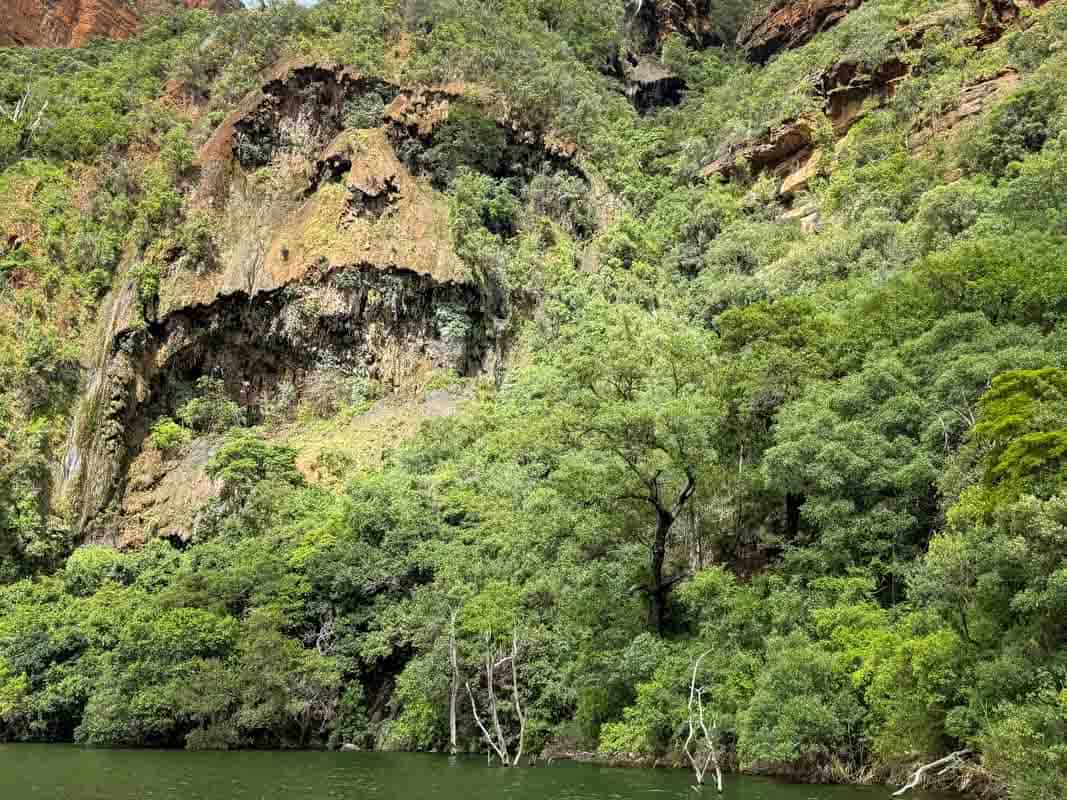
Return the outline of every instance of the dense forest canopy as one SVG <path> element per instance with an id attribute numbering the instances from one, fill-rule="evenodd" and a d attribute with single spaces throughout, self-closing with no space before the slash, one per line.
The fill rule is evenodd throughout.
<path id="1" fill-rule="evenodd" d="M 283 1 L 221 17 L 185 9 L 156 20 L 134 39 L 67 50 L 0 48 L 0 738 L 200 748 L 335 746 L 446 750 L 457 685 L 459 748 L 486 749 L 472 709 L 487 709 L 486 652 L 513 655 L 496 679 L 505 740 L 513 748 L 522 715 L 526 751 L 668 754 L 683 746 L 695 658 L 725 765 L 831 781 L 881 780 L 954 751 L 970 752 L 949 780 L 1017 798 L 1053 800 L 1067 794 L 1067 326 L 1067 4 L 869 0 L 770 51 L 754 49 L 752 21 L 789 3 L 677 2 L 679 20 L 622 0 L 327 0 L 308 9 Z M 147 399 L 107 436 L 140 430 L 137 449 L 120 459 L 122 492 L 201 484 L 189 536 L 131 521 L 120 494 L 105 496 L 95 517 L 64 483 L 90 456 L 76 445 L 79 420 L 119 401 L 92 397 L 94 366 L 171 331 L 181 288 L 223 269 L 230 244 L 209 181 L 294 204 L 362 196 L 299 253 L 340 252 L 333 227 L 386 224 L 395 196 L 417 196 L 448 219 L 429 251 L 454 251 L 463 279 L 441 281 L 427 323 L 441 340 L 480 347 L 480 366 L 436 370 L 408 383 L 321 357 L 302 379 L 243 394 L 224 360 L 137 388 Z M 246 118 L 271 74 L 297 63 L 360 77 L 341 107 L 314 106 L 270 141 Z M 452 96 L 447 114 L 424 129 L 388 121 L 412 89 Z M 278 306 L 287 326 L 323 318 L 324 293 Z M 361 159 L 394 169 L 397 182 L 355 184 Z M 213 142 L 231 129 L 235 160 L 212 172 Z M 298 195 L 283 187 L 304 167 L 318 176 Z M 339 269 L 330 287 L 351 292 L 356 278 Z M 489 361 L 482 332 L 493 326 L 499 356 Z M 362 288 L 368 304 L 408 304 Z M 298 249 L 286 242 L 276 263 L 292 264 Z M 120 297 L 131 320 L 115 335 Z"/>

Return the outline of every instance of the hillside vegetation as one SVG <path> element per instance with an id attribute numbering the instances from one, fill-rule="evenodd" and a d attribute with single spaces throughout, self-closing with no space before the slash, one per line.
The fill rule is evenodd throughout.
<path id="1" fill-rule="evenodd" d="M 516 652 L 527 752 L 597 751 L 606 758 L 678 754 L 684 742 L 694 658 L 725 765 L 822 781 L 886 781 L 955 750 L 971 752 L 945 783 L 1022 800 L 1058 800 L 1067 794 L 1067 86 L 1067 4 L 1003 6 L 930 0 L 873 0 L 768 56 L 736 44 L 767 9 L 736 0 L 673 4 L 711 27 L 649 22 L 619 0 L 328 0 L 309 10 L 285 3 L 223 16 L 180 10 L 129 41 L 68 50 L 0 49 L 0 676 L 0 739 L 203 748 L 356 746 L 447 750 L 456 644 L 459 748 L 485 752 L 470 702 L 486 708 L 485 652 Z M 98 363 L 138 364 L 174 345 L 175 314 L 218 310 L 189 330 L 281 322 L 293 347 L 257 361 L 278 370 L 259 380 L 235 367 L 255 337 L 201 340 L 193 360 L 126 380 L 139 406 L 99 388 Z M 222 180 L 236 197 L 301 216 L 264 262 L 287 277 L 300 257 L 326 276 L 217 290 L 238 241 L 214 188 Z M 332 308 L 355 292 L 386 321 L 420 310 L 437 366 L 352 367 L 336 337 L 356 324 Z M 247 98 L 296 64 L 358 90 L 332 106 L 301 88 L 301 109 L 268 135 Z M 179 537 L 129 510 L 152 487 L 177 498 L 190 523 Z M 77 494 L 68 479 L 90 461 L 88 436 L 134 443 L 114 457 L 114 491 L 86 471 Z M 507 668 L 496 679 L 509 742 L 519 726 Z M 398 245 L 435 264 L 411 277 L 395 259 Z M 636 79 L 639 59 L 653 59 L 668 83 Z M 233 136 L 233 158 L 216 170 L 221 135 Z M 284 371 L 316 346 L 315 369 Z M 393 328 L 368 335 L 385 354 Z M 253 324 L 257 296 L 276 304 Z M 397 96 L 414 122 L 397 124 Z"/>

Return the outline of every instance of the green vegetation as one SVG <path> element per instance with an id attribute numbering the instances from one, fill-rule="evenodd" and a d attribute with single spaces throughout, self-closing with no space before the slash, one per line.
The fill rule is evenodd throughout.
<path id="1" fill-rule="evenodd" d="M 701 671 L 728 766 L 769 768 L 823 780 L 861 780 L 966 747 L 976 753 L 968 777 L 1028 800 L 1058 800 L 1067 790 L 1067 107 L 1067 10 L 1054 2 L 986 48 L 976 48 L 971 12 L 928 0 L 869 0 L 833 29 L 757 68 L 729 49 L 692 50 L 672 36 L 663 55 L 689 83 L 682 105 L 638 116 L 611 72 L 625 40 L 623 3 L 529 0 L 370 3 L 336 0 L 305 10 L 286 3 L 220 20 L 182 11 L 126 45 L 98 44 L 76 52 L 0 50 L 0 103 L 30 96 L 30 121 L 0 121 L 0 234 L 0 335 L 0 739 L 203 747 L 340 745 L 441 750 L 449 746 L 450 638 L 477 700 L 485 648 L 506 650 L 517 636 L 528 754 L 546 746 L 659 755 L 682 747 L 693 658 L 710 650 Z M 398 155 L 449 197 L 452 242 L 496 312 L 510 315 L 511 352 L 501 381 L 470 381 L 472 399 L 357 475 L 344 452 L 322 451 L 316 484 L 276 432 L 364 409 L 380 394 L 365 375 L 326 368 L 300 392 L 287 381 L 252 415 L 221 378 L 204 376 L 150 428 L 148 443 L 174 462 L 197 436 L 214 442 L 206 474 L 222 488 L 185 547 L 159 539 L 127 552 L 80 544 L 73 513 L 52 493 L 54 454 L 62 451 L 105 294 L 136 290 L 145 324 L 152 323 L 161 277 L 212 267 L 218 257 L 210 211 L 190 209 L 198 149 L 269 64 L 289 55 L 331 58 L 368 74 L 414 82 L 464 81 L 488 100 L 461 102 L 431 136 L 398 138 Z M 827 118 L 816 126 L 825 161 L 792 207 L 819 211 L 818 231 L 801 230 L 771 174 L 704 180 L 702 167 L 789 119 L 824 107 L 812 77 L 849 58 L 872 73 L 897 58 L 910 69 L 891 98 L 876 101 L 837 143 Z M 579 158 L 531 161 L 487 109 L 506 108 L 517 129 L 548 133 L 578 147 Z M 937 126 L 968 86 L 1011 68 L 1019 82 L 952 129 Z M 448 345 L 468 339 L 473 323 L 462 307 L 432 309 L 432 326 Z M 348 127 L 378 126 L 386 101 L 375 93 L 343 109 Z M 465 696 L 459 710 L 460 748 L 483 746 Z M 190 115 L 160 99 L 166 85 L 199 102 Z M 444 371 L 427 377 L 425 391 L 451 390 L 461 379 Z"/>

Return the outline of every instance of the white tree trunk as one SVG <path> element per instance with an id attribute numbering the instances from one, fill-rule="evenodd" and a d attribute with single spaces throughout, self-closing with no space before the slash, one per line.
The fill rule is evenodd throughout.
<path id="1" fill-rule="evenodd" d="M 514 760 L 514 765 L 520 765 L 524 747 L 524 739 L 527 719 L 522 709 L 519 693 L 517 670 L 518 644 L 517 631 L 513 631 L 512 649 L 511 658 L 513 695 L 515 707 L 515 711 L 520 723 L 520 727 L 517 751 Z"/>
<path id="2" fill-rule="evenodd" d="M 717 741 L 717 723 L 713 717 L 710 731 L 705 720 L 705 713 L 702 697 L 706 687 L 697 688 L 697 677 L 700 663 L 712 651 L 706 651 L 695 660 L 693 666 L 688 707 L 689 714 L 688 725 L 688 734 L 683 748 L 694 771 L 698 787 L 702 786 L 709 768 L 714 767 L 717 791 L 721 793 L 723 789 L 723 781 Z M 699 758 L 699 741 L 695 751 L 690 746 L 697 737 L 698 726 L 704 738 L 706 753 L 703 758 Z"/>
<path id="3" fill-rule="evenodd" d="M 945 757 L 930 763 L 920 766 L 913 774 L 909 782 L 892 794 L 894 797 L 902 795 L 915 788 L 921 785 L 926 774 L 931 770 L 943 767 L 942 772 L 960 763 L 963 756 L 968 755 L 971 751 L 968 749 L 964 749 L 952 753 Z"/>
<path id="4" fill-rule="evenodd" d="M 523 753 L 527 717 L 522 705 L 519 689 L 517 664 L 518 658 L 518 637 L 517 632 L 513 632 L 511 653 L 494 662 L 489 636 L 486 641 L 485 665 L 488 699 L 488 716 L 493 728 L 492 734 L 479 714 L 476 702 L 469 681 L 466 686 L 475 721 L 490 749 L 490 754 L 495 753 L 504 766 L 519 766 Z M 510 752 L 500 718 L 495 686 L 495 671 L 509 661 L 511 662 L 514 711 L 519 723 L 517 750 L 513 758 Z"/>
<path id="5" fill-rule="evenodd" d="M 450 751 L 454 756 L 458 751 L 457 728 L 457 710 L 459 691 L 459 674 L 456 635 L 456 611 L 452 610 L 450 618 L 450 634 L 449 643 L 452 672 L 449 715 L 450 719 Z"/>
<path id="6" fill-rule="evenodd" d="M 466 686 L 472 709 L 475 720 L 487 743 L 491 749 L 491 753 L 495 753 L 504 765 L 509 765 L 507 750 L 501 750 L 498 745 L 484 725 L 478 713 L 476 703 L 469 682 Z"/>

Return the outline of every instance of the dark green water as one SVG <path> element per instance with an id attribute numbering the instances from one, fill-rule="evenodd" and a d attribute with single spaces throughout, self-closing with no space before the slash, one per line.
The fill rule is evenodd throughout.
<path id="1" fill-rule="evenodd" d="M 0 745 L 0 800 L 330 800 L 337 798 L 356 800 L 582 800 L 695 800 L 688 774 L 680 770 L 613 769 L 571 764 L 511 770 L 487 767 L 482 759 L 410 754 L 283 752 L 192 753 L 179 751 L 100 750 L 58 745 Z M 825 787 L 788 785 L 758 779 L 729 776 L 723 800 L 885 800 L 891 794 L 884 788 Z M 716 792 L 706 787 L 700 796 L 713 799 Z"/>

